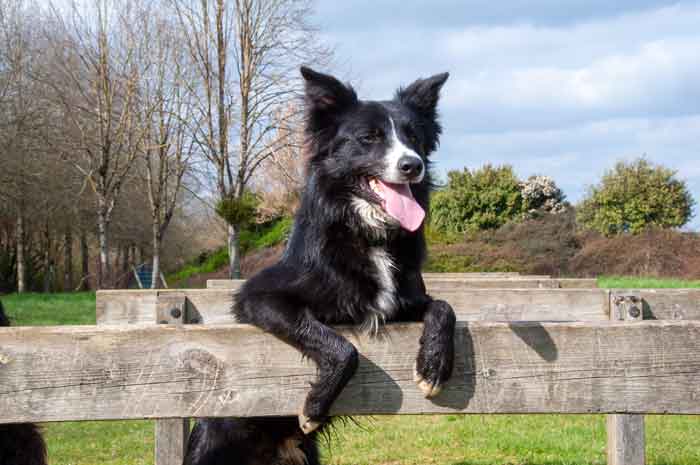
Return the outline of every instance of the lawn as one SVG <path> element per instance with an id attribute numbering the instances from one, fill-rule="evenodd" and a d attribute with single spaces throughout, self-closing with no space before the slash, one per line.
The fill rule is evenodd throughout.
<path id="1" fill-rule="evenodd" d="M 335 465 L 588 465 L 605 463 L 605 420 L 601 415 L 566 416 L 562 415 L 474 415 L 470 416 L 391 416 L 359 419 L 359 426 L 354 424 L 338 425 L 329 444 L 324 446 L 325 463 Z M 44 425 L 51 465 L 153 465 L 153 421 L 115 421 L 109 422 L 56 423 Z M 95 324 L 95 297 L 93 293 L 47 295 L 35 294 L 3 296 L 3 301 L 15 325 Z M 700 418 L 679 416 L 648 416 L 647 421 L 647 463 L 651 465 L 696 465 L 700 463 Z M 606 277 L 599 280 L 600 287 L 700 287 L 700 283 L 669 280 L 648 281 L 639 279 Z"/>

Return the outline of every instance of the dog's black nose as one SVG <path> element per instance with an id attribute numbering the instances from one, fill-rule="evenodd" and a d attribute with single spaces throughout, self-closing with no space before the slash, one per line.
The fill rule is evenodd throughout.
<path id="1" fill-rule="evenodd" d="M 401 156 L 398 161 L 398 166 L 401 173 L 407 176 L 412 177 L 416 177 L 421 175 L 423 170 L 423 162 L 420 158 L 413 156 Z"/>

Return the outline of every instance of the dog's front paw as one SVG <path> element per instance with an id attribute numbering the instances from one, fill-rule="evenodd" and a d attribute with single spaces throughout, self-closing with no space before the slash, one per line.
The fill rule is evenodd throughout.
<path id="1" fill-rule="evenodd" d="M 455 316 L 451 307 L 445 301 L 432 301 L 426 314 L 424 330 L 420 342 L 420 347 L 414 368 L 414 380 L 426 398 L 435 397 L 441 392 L 442 388 L 452 375 L 454 360 L 454 338 Z"/>
<path id="2" fill-rule="evenodd" d="M 418 387 L 422 392 L 426 398 L 436 397 L 442 390 L 442 385 L 437 381 L 430 381 L 420 374 L 417 367 L 417 362 L 414 366 L 413 378 Z"/>
<path id="3" fill-rule="evenodd" d="M 323 421 L 313 420 L 302 412 L 298 417 L 300 429 L 301 429 L 303 433 L 307 435 L 315 431 L 325 423 Z"/>

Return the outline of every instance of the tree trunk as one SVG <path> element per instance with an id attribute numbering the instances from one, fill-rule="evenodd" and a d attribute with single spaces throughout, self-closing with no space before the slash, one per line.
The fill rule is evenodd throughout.
<path id="1" fill-rule="evenodd" d="M 103 208 L 100 206 L 98 213 L 98 223 L 99 249 L 100 265 L 98 271 L 98 289 L 104 289 L 108 285 L 110 277 L 110 273 L 108 249 L 107 224 L 106 216 Z"/>
<path id="2" fill-rule="evenodd" d="M 159 288 L 158 282 L 159 278 L 160 268 L 159 268 L 161 240 L 158 222 L 154 222 L 153 227 L 153 235 L 152 239 L 153 241 L 152 248 L 153 246 L 152 267 L 152 275 L 151 288 L 155 289 Z"/>
<path id="3" fill-rule="evenodd" d="M 239 229 L 233 225 L 228 225 L 228 241 L 229 263 L 229 275 L 230 279 L 241 279 L 240 264 Z"/>
<path id="4" fill-rule="evenodd" d="M 17 261 L 17 289 L 19 293 L 26 292 L 25 254 L 24 239 L 24 219 L 22 213 L 20 213 L 17 218 L 16 235 Z"/>
<path id="5" fill-rule="evenodd" d="M 87 233 L 85 229 L 81 229 L 80 234 L 81 263 L 81 281 L 80 286 L 81 290 L 89 290 L 89 248 L 88 244 Z"/>
<path id="6" fill-rule="evenodd" d="M 44 271 L 43 290 L 44 293 L 49 293 L 51 290 L 51 285 L 53 268 L 52 264 L 50 250 L 51 252 L 51 238 L 49 225 L 48 220 L 45 225 L 44 232 L 44 237 L 45 243 L 44 243 L 43 266 Z"/>
<path id="7" fill-rule="evenodd" d="M 73 263 L 72 259 L 73 251 L 73 243 L 72 228 L 67 228 L 64 238 L 64 283 L 63 288 L 64 292 L 69 292 L 73 290 Z"/>

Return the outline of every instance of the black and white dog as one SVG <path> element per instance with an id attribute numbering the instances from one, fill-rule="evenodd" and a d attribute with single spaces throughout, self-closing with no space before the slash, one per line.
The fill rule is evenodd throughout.
<path id="1" fill-rule="evenodd" d="M 0 425 L 0 465 L 47 465 L 46 445 L 37 425 L 27 423 L 28 424 L 16 424 Z M 10 322 L 4 310 L 2 303 L 0 301 L 0 327 L 10 326 Z"/>
<path id="2" fill-rule="evenodd" d="M 428 297 L 420 272 L 426 251 L 422 225 L 428 205 L 431 186 L 428 156 L 436 149 L 441 131 L 436 110 L 440 90 L 448 77 L 446 73 L 417 81 L 396 93 L 390 101 L 360 101 L 353 89 L 332 77 L 304 67 L 300 69 L 306 84 L 307 182 L 287 249 L 279 262 L 249 279 L 237 295 L 233 311 L 240 322 L 253 324 L 289 343 L 318 365 L 318 381 L 313 384 L 298 418 L 209 419 L 198 421 L 191 435 L 186 465 L 319 465 L 316 434 L 327 419 L 329 408 L 358 367 L 358 354 L 356 348 L 328 325 L 357 323 L 375 331 L 386 321 L 424 321 L 424 329 L 415 366 L 415 380 L 427 398 L 437 395 L 453 369 L 455 315 L 448 303 Z"/>

